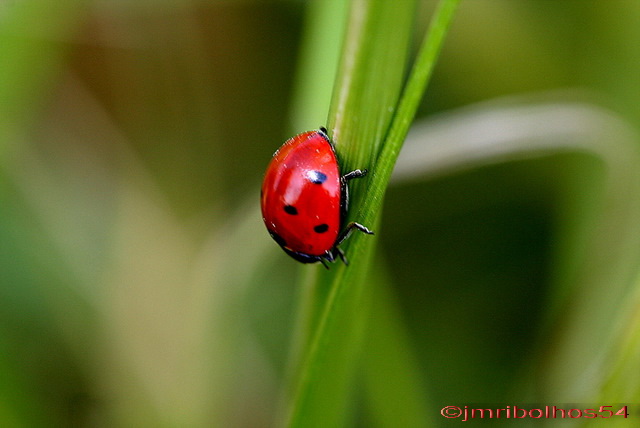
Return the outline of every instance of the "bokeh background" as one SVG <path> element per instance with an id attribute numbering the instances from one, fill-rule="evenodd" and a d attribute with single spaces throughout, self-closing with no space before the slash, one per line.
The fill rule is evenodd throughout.
<path id="1" fill-rule="evenodd" d="M 265 166 L 280 143 L 295 133 L 293 102 L 306 25 L 314 25 L 305 1 L 198 0 L 76 1 L 21 0 L 0 2 L 0 420 L 3 426 L 268 426 L 276 415 L 286 375 L 301 272 L 305 269 L 285 256 L 263 229 L 258 206 L 258 189 Z M 637 281 L 638 165 L 636 131 L 640 123 L 640 2 L 629 0 L 463 0 L 417 119 L 420 126 L 407 141 L 426 167 L 401 157 L 396 178 L 388 192 L 372 275 L 381 272 L 417 369 L 417 382 L 426 390 L 435 425 L 447 423 L 438 415 L 442 405 L 542 403 L 640 400 L 640 380 L 632 376 L 640 352 Z M 437 158 L 446 141 L 474 141 L 481 133 L 488 146 L 474 146 Z M 416 16 L 416 41 L 423 32 L 434 2 L 424 1 Z M 526 112 L 517 142 L 504 132 L 512 114 Z M 353 421 L 368 427 L 366 405 L 356 400 Z M 500 126 L 481 127 L 483 114 L 498 114 Z M 546 115 L 543 121 L 526 109 L 533 105 Z M 557 105 L 570 106 L 554 117 Z"/>

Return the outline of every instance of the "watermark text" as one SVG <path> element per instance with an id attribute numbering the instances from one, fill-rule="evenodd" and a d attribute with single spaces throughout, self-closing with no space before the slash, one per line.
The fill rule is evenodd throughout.
<path id="1" fill-rule="evenodd" d="M 474 407 L 466 405 L 462 406 L 449 405 L 442 408 L 440 412 L 443 417 L 451 419 L 454 418 L 464 422 L 474 419 L 487 419 L 491 418 L 498 419 L 592 419 L 599 418 L 606 419 L 610 418 L 625 419 L 629 417 L 628 405 L 618 404 L 620 405 L 607 405 L 593 406 L 593 408 L 564 406 L 549 405 L 539 406 L 525 406 L 509 405 L 499 408 L 484 407 L 482 406 Z"/>

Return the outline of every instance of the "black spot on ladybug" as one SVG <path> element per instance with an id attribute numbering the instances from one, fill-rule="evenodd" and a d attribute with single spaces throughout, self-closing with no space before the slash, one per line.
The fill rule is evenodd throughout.
<path id="1" fill-rule="evenodd" d="M 313 228 L 316 233 L 325 233 L 328 229 L 328 225 L 326 224 L 319 224 L 321 225 L 317 225 Z"/>
<path id="2" fill-rule="evenodd" d="M 314 184 L 321 184 L 325 182 L 327 178 L 327 176 L 323 173 L 319 171 L 315 170 L 311 170 L 306 173 L 306 178 L 307 176 L 308 180 Z"/>
<path id="3" fill-rule="evenodd" d="M 285 205 L 284 207 L 284 211 L 288 214 L 293 215 L 297 215 L 298 213 L 297 209 L 294 206 L 290 205 Z"/>

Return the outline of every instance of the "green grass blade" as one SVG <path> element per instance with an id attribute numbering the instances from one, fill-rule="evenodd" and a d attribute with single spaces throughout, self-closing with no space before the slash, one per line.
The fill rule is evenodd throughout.
<path id="1" fill-rule="evenodd" d="M 348 9 L 348 3 L 343 0 L 315 0 L 310 3 L 306 12 L 305 25 L 300 56 L 298 62 L 291 113 L 292 134 L 308 130 L 315 129 L 324 124 L 326 115 L 331 103 L 331 92 L 335 77 Z"/>
<path id="2" fill-rule="evenodd" d="M 394 166 L 425 90 L 429 79 L 432 73 L 446 34 L 452 21 L 459 0 L 443 0 L 436 11 L 414 66 L 384 146 L 377 161 L 376 168 L 370 181 L 366 199 L 361 208 L 364 220 L 372 219 L 380 209 L 384 192 L 389 182 Z"/>
<path id="3" fill-rule="evenodd" d="M 433 23 L 420 50 L 414 67 L 401 99 L 415 6 L 413 2 L 392 2 L 355 0 L 352 5 L 328 126 L 336 143 L 344 172 L 356 168 L 368 168 L 372 172 L 370 178 L 351 185 L 353 197 L 349 221 L 357 220 L 372 228 L 376 228 L 383 195 L 400 148 L 416 110 L 438 54 L 458 0 L 444 0 L 434 16 Z M 344 424 L 350 380 L 355 370 L 355 359 L 368 306 L 363 290 L 374 248 L 375 239 L 356 233 L 345 248 L 352 264 L 348 267 L 336 264 L 330 272 L 316 270 L 310 284 L 312 300 L 307 312 L 306 337 L 301 341 L 302 351 L 297 353 L 301 361 L 287 421 L 290 426 L 338 426 Z"/>

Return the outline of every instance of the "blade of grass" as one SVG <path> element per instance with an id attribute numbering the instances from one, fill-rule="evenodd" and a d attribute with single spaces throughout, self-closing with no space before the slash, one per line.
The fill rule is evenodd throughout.
<path id="1" fill-rule="evenodd" d="M 355 191 L 355 206 L 362 205 L 361 210 L 352 210 L 358 219 L 368 226 L 376 227 L 382 201 L 382 197 L 401 146 L 414 115 L 459 0 L 443 0 L 434 16 L 432 24 L 422 46 L 402 99 L 398 104 L 409 41 L 413 4 L 356 0 L 352 6 L 345 46 L 329 122 L 342 162 L 343 171 L 358 167 L 369 167 L 372 171 L 367 193 Z M 311 311 L 307 337 L 299 354 L 302 359 L 288 418 L 288 426 L 338 426 L 343 424 L 347 407 L 348 387 L 366 308 L 362 291 L 374 247 L 374 239 L 356 235 L 349 244 L 349 255 L 352 265 L 348 268 L 338 265 L 329 273 L 318 273 L 315 283 L 308 285 L 327 292 L 315 292 L 316 296 L 325 294 L 327 299 L 317 299 Z M 380 156 L 378 155 L 384 136 L 389 135 Z M 356 189 L 364 183 L 355 183 Z"/>
<path id="2" fill-rule="evenodd" d="M 292 126 L 292 134 L 298 133 L 304 130 L 316 129 L 323 124 L 331 102 L 331 92 L 335 75 L 348 12 L 348 2 L 341 0 L 316 0 L 309 3 L 306 13 L 301 52 L 297 67 L 294 95 L 290 115 Z"/>
<path id="3" fill-rule="evenodd" d="M 411 35 L 414 7 L 414 1 L 393 4 L 383 1 L 367 1 L 355 0 L 350 6 L 342 57 L 335 86 L 332 105 L 328 127 L 333 133 L 344 170 L 350 168 L 347 150 L 350 145 L 359 145 L 361 150 L 367 152 L 361 159 L 374 157 L 373 147 L 362 143 L 372 139 L 371 127 L 377 127 L 381 121 L 387 127 L 401 90 Z M 355 330 L 360 322 L 354 314 L 342 313 L 343 317 L 338 323 L 347 334 L 340 336 L 326 336 L 331 339 L 323 348 L 333 350 L 326 354 L 334 357 L 323 361 L 322 376 L 312 376 L 316 382 L 305 384 L 315 390 L 309 395 L 305 387 L 300 388 L 308 372 L 305 365 L 327 301 L 332 290 L 331 277 L 312 268 L 307 270 L 306 283 L 301 288 L 305 293 L 298 327 L 301 331 L 294 349 L 294 368 L 300 368 L 292 382 L 293 406 L 289 405 L 289 422 L 292 426 L 322 424 L 326 426 L 338 426 L 345 412 L 349 368 L 356 335 Z M 380 145 L 384 133 L 378 132 L 376 145 Z M 366 114 L 367 121 L 360 122 L 356 119 Z M 360 286 L 351 290 L 357 294 Z M 359 167 L 371 165 L 368 161 Z M 334 120 L 339 116 L 342 120 Z"/>
<path id="4" fill-rule="evenodd" d="M 384 132 L 374 130 L 382 123 L 388 127 L 399 98 L 409 50 L 414 7 L 414 1 L 403 2 L 401 7 L 377 0 L 373 1 L 354 0 L 350 8 L 341 62 L 338 70 L 328 122 L 328 127 L 333 133 L 343 171 L 359 168 L 370 168 L 371 159 L 377 155 L 374 146 L 380 146 Z M 306 330 L 302 335 L 308 339 L 312 337 L 329 291 L 330 274 L 317 277 L 318 271 L 311 268 L 307 281 L 311 290 L 308 302 L 310 306 L 302 311 L 307 313 Z M 353 207 L 358 205 L 358 195 L 357 186 L 364 180 L 355 180 L 350 184 Z M 308 348 L 308 343 L 301 343 L 301 349 Z M 360 160 L 354 160 L 353 151 Z M 318 281 L 324 281 L 323 285 L 317 286 Z M 398 29 L 390 32 L 389 27 Z"/>
<path id="5" fill-rule="evenodd" d="M 363 221 L 374 217 L 381 208 L 384 192 L 387 187 L 397 159 L 433 70 L 445 37 L 453 18 L 454 13 L 460 0 L 443 0 L 436 11 L 418 56 L 392 124 L 379 157 L 361 209 Z"/>

